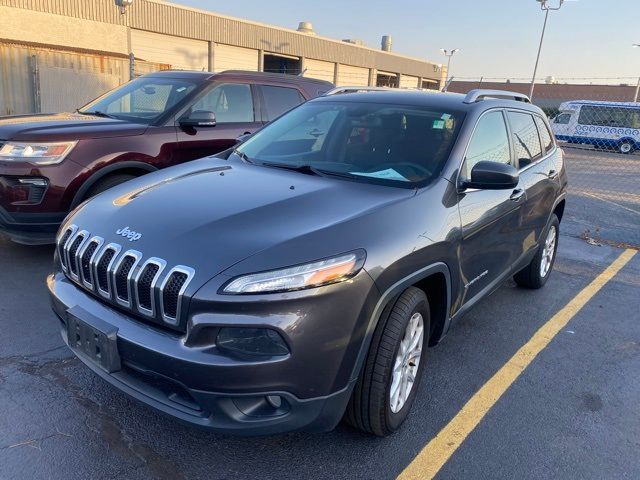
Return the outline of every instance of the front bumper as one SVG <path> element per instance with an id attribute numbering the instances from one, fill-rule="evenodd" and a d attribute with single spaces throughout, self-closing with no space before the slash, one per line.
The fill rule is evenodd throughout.
<path id="1" fill-rule="evenodd" d="M 15 242 L 30 245 L 51 244 L 55 243 L 56 232 L 67 214 L 66 212 L 58 213 L 11 213 L 0 206 L 0 232 L 6 235 Z"/>
<path id="2" fill-rule="evenodd" d="M 117 311 L 78 288 L 60 273 L 47 277 L 53 310 L 61 321 L 62 335 L 68 346 L 67 324 L 71 315 L 90 323 L 94 321 L 111 326 L 116 333 L 120 364 L 115 371 L 108 372 L 88 356 L 74 348 L 74 353 L 97 374 L 127 394 L 164 413 L 190 424 L 225 433 L 245 435 L 265 435 L 297 430 L 326 431 L 333 429 L 341 419 L 355 382 L 351 374 L 355 363 L 346 351 L 359 349 L 362 341 L 356 338 L 332 351 L 331 358 L 319 358 L 297 374 L 290 373 L 300 369 L 298 362 L 308 363 L 308 348 L 300 348 L 294 343 L 288 356 L 262 359 L 231 358 L 211 349 L 187 346 L 185 334 L 156 328 Z M 338 361 L 347 381 L 339 381 L 335 378 L 321 380 L 335 387 L 326 393 L 313 388 L 319 380 L 313 374 L 326 374 L 326 365 L 336 360 L 335 355 L 342 356 Z M 278 407 L 266 399 L 275 396 L 280 397 L 282 405 Z M 271 314 L 268 321 L 275 323 L 280 321 Z M 306 395 L 310 391 L 321 393 L 316 396 Z M 364 273 L 362 282 L 368 282 L 369 277 Z M 320 308 L 323 315 L 330 313 Z"/>

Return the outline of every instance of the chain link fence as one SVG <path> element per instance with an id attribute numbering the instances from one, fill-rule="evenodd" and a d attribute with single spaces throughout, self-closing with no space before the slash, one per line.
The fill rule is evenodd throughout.
<path id="1" fill-rule="evenodd" d="M 171 65 L 149 62 L 111 54 L 103 54 L 64 51 L 0 42 L 0 115 L 10 115 L 33 113 L 71 112 L 106 92 L 128 81 L 131 77 L 171 68 Z"/>
<path id="2" fill-rule="evenodd" d="M 589 79 L 553 79 L 535 85 L 532 102 L 542 108 L 549 118 L 552 129 L 565 154 L 570 184 L 570 197 L 567 208 L 570 233 L 584 238 L 592 243 L 609 243 L 640 247 L 640 125 L 640 106 L 638 95 L 640 81 L 636 78 L 593 78 Z M 516 91 L 529 95 L 531 84 L 525 81 L 473 79 L 453 80 L 448 91 L 463 93 L 475 88 L 485 88 Z"/>

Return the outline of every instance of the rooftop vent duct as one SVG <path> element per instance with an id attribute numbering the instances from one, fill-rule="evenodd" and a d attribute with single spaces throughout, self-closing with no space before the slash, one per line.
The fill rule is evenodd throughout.
<path id="1" fill-rule="evenodd" d="M 304 21 L 299 23 L 297 30 L 299 32 L 311 35 L 315 35 L 315 32 L 314 32 L 312 23 Z"/>
<path id="2" fill-rule="evenodd" d="M 359 39 L 343 39 L 342 41 L 346 43 L 347 43 L 360 46 L 364 46 L 365 44 L 363 40 Z"/>
<path id="3" fill-rule="evenodd" d="M 388 35 L 386 35 L 382 37 L 381 45 L 381 49 L 384 51 L 389 52 L 392 50 L 392 37 Z"/>

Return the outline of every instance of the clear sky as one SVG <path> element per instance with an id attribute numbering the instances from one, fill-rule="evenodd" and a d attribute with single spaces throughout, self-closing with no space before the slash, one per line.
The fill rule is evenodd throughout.
<path id="1" fill-rule="evenodd" d="M 458 78 L 472 77 L 524 79 L 531 76 L 543 21 L 543 15 L 536 0 L 324 0 L 320 1 L 270 0 L 223 1 L 219 0 L 171 0 L 177 3 L 232 16 L 294 29 L 300 20 L 311 21 L 317 34 L 335 39 L 360 38 L 370 47 L 379 48 L 381 36 L 387 34 L 393 36 L 393 51 L 445 64 L 440 48 L 460 48 L 461 52 L 452 59 L 451 73 Z M 538 77 L 575 78 L 613 78 L 630 77 L 620 81 L 634 83 L 640 74 L 640 48 L 632 49 L 631 44 L 640 42 L 640 0 L 567 0 L 561 10 L 550 14 Z"/>

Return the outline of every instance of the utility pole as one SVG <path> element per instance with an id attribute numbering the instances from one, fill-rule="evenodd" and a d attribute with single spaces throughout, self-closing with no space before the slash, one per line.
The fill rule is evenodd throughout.
<path id="1" fill-rule="evenodd" d="M 552 10 L 559 10 L 562 6 L 565 0 L 560 0 L 558 7 L 552 7 L 548 5 L 548 0 L 535 0 L 541 3 L 541 9 L 545 11 L 545 17 L 538 50 L 531 83 L 530 87 L 529 98 L 532 100 L 535 86 L 535 81 L 538 67 L 547 24 L 549 13 Z"/>
<path id="2" fill-rule="evenodd" d="M 638 102 L 638 100 L 640 92 L 640 77 L 639 77 L 635 92 L 634 97 L 634 102 Z M 635 48 L 640 48 L 640 44 L 633 44 L 632 47 Z"/>

